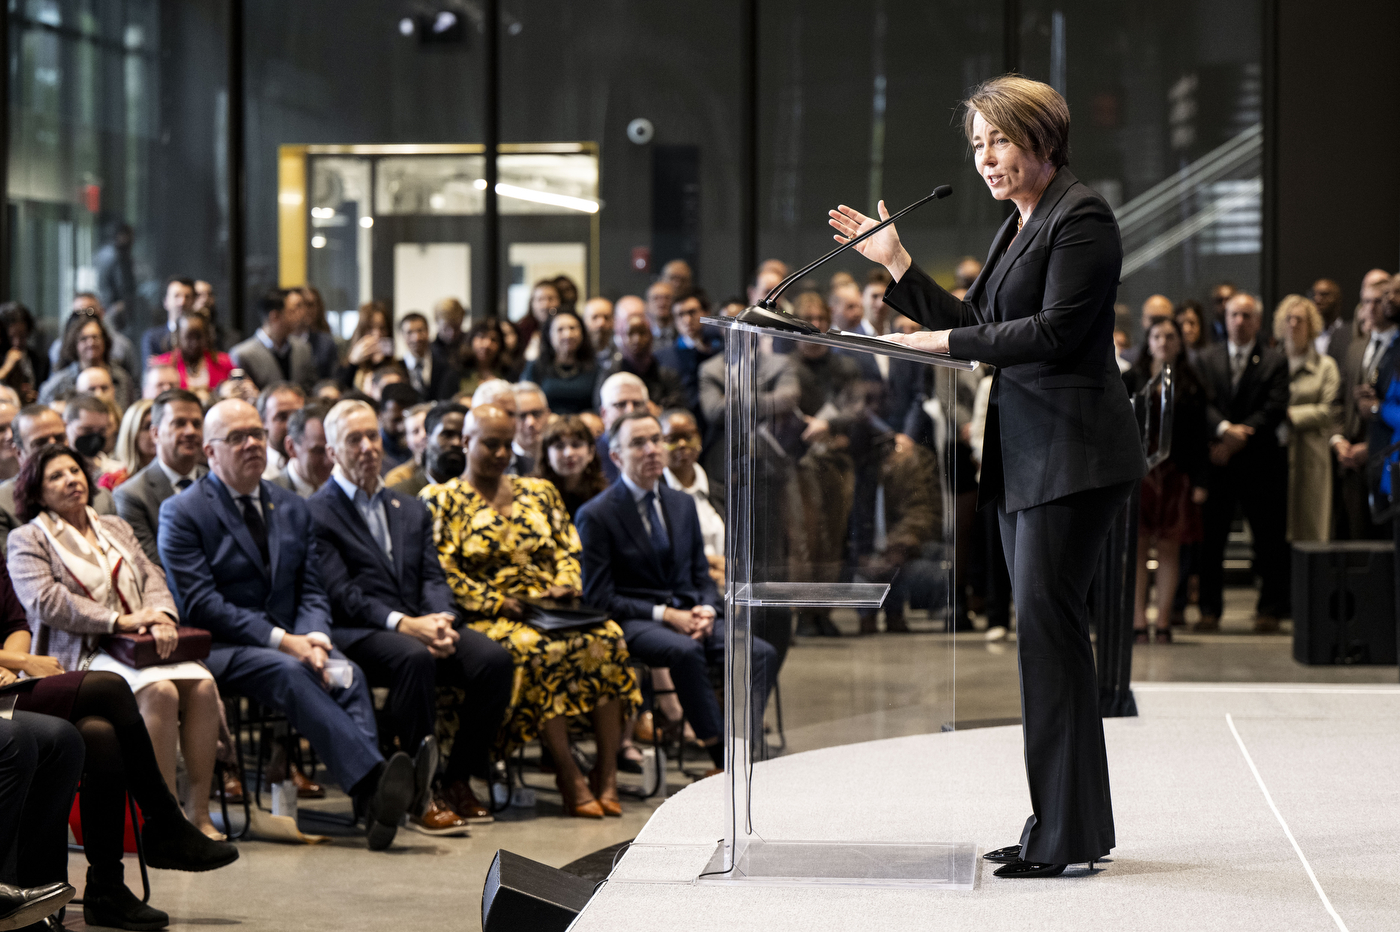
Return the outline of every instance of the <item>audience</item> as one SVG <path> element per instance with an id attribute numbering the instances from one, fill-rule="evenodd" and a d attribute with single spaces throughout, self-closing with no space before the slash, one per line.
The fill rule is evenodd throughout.
<path id="1" fill-rule="evenodd" d="M 511 368 L 506 354 L 503 323 L 494 318 L 485 318 L 474 323 L 464 339 L 465 357 L 458 392 L 470 395 L 484 382 L 503 379 L 510 374 Z"/>
<path id="2" fill-rule="evenodd" d="M 670 345 L 674 341 L 676 333 L 672 318 L 672 307 L 677 297 L 677 293 L 670 282 L 663 278 L 656 281 L 645 291 L 645 317 L 650 326 L 653 339 L 662 346 Z"/>
<path id="3" fill-rule="evenodd" d="M 1319 314 L 1321 325 L 1314 337 L 1314 347 L 1319 356 L 1328 356 L 1338 363 L 1345 359 L 1352 335 L 1350 323 L 1342 318 L 1342 292 L 1340 286 L 1330 279 L 1322 278 L 1313 283 L 1309 295 Z"/>
<path id="4" fill-rule="evenodd" d="M 426 434 L 426 444 L 421 462 L 405 463 L 385 476 L 385 483 L 396 492 L 415 497 L 429 484 L 438 484 L 462 475 L 466 464 L 462 435 L 467 408 L 451 403 L 440 403 L 429 410 L 424 419 L 424 430 Z"/>
<path id="5" fill-rule="evenodd" d="M 265 468 L 268 435 L 254 407 L 231 399 L 212 406 L 205 417 L 204 452 L 211 471 L 186 492 L 161 505 L 158 547 L 180 615 L 211 633 L 214 643 L 206 663 L 221 687 L 286 713 L 293 726 L 308 740 L 365 817 L 370 849 L 387 849 L 430 764 L 396 752 L 387 760 L 380 754 L 371 697 L 363 673 L 332 646 L 330 607 L 321 583 L 311 514 L 299 497 L 260 478 Z"/>
<path id="6" fill-rule="evenodd" d="M 152 357 L 149 361 L 150 369 L 173 365 L 179 376 L 178 387 L 194 392 L 205 403 L 235 368 L 229 355 L 213 349 L 213 324 L 202 312 L 190 312 L 181 316 L 177 322 L 176 333 L 176 349 L 165 354 Z"/>
<path id="7" fill-rule="evenodd" d="M 541 447 L 542 433 L 551 416 L 550 405 L 541 387 L 529 381 L 522 381 L 513 386 L 516 417 L 516 436 L 512 444 L 512 475 L 533 476 L 541 459 Z"/>
<path id="8" fill-rule="evenodd" d="M 502 408 L 489 404 L 473 408 L 463 432 L 468 445 L 466 474 L 427 488 L 421 493 L 433 516 L 432 531 L 447 579 L 470 626 L 505 647 L 514 659 L 518 684 L 497 741 L 497 753 L 504 756 L 523 743 L 541 737 L 553 760 L 566 815 L 591 818 L 622 814 L 616 788 L 616 760 L 623 720 L 640 704 L 640 694 L 630 667 L 622 631 L 613 620 L 574 620 L 578 626 L 551 630 L 528 623 L 543 611 L 541 599 L 568 604 L 583 592 L 579 538 L 556 489 L 544 480 L 507 475 L 516 423 Z M 592 773 L 585 779 L 569 751 L 566 721 L 581 714 L 591 716 L 598 751 Z"/>
<path id="9" fill-rule="evenodd" d="M 1356 323 L 1363 338 L 1351 341 L 1340 367 L 1340 402 L 1342 406 L 1340 429 L 1328 440 L 1336 461 L 1338 510 L 1336 538 L 1347 540 L 1384 539 L 1388 529 L 1372 521 L 1367 470 L 1370 426 L 1377 401 L 1375 389 L 1380 373 L 1388 369 L 1397 347 L 1394 338 L 1397 330 L 1394 326 L 1375 328 L 1372 322 L 1384 319 L 1385 295 L 1391 276 L 1382 269 L 1373 269 L 1364 276 L 1361 288 L 1361 300 L 1356 310 Z"/>
<path id="10" fill-rule="evenodd" d="M 515 324 L 519 355 L 524 361 L 533 361 L 538 355 L 542 335 L 548 322 L 560 309 L 561 300 L 558 288 L 554 281 L 549 279 L 543 279 L 535 283 L 531 291 L 527 314 Z"/>
<path id="11" fill-rule="evenodd" d="M 595 297 L 588 300 L 584 305 L 582 317 L 596 357 L 604 360 L 610 357 L 614 349 L 613 340 L 614 302 L 602 297 Z"/>
<path id="12" fill-rule="evenodd" d="M 420 403 L 420 396 L 410 385 L 401 382 L 382 385 L 379 395 L 382 450 L 382 466 L 385 472 L 411 460 L 412 453 L 407 444 L 407 432 L 405 421 L 408 410 Z"/>
<path id="13" fill-rule="evenodd" d="M 1226 301 L 1226 340 L 1208 347 L 1200 356 L 1201 376 L 1213 400 L 1207 413 L 1211 468 L 1205 505 L 1198 631 L 1217 631 L 1223 607 L 1223 554 L 1236 507 L 1242 507 L 1253 537 L 1253 571 L 1261 580 L 1253 628 L 1262 633 L 1277 631 L 1279 618 L 1289 615 L 1289 556 L 1286 539 L 1288 457 L 1276 434 L 1288 411 L 1289 360 L 1261 337 L 1261 310 L 1257 298 L 1239 291 Z"/>
<path id="14" fill-rule="evenodd" d="M 392 319 L 387 303 L 380 301 L 370 301 L 360 306 L 358 321 L 351 338 L 345 364 L 338 372 L 337 377 L 341 384 L 368 394 L 372 394 L 370 383 L 372 377 L 379 368 L 387 362 L 395 361 Z"/>
<path id="15" fill-rule="evenodd" d="M 641 378 L 631 372 L 618 372 L 601 383 L 599 393 L 603 432 L 595 442 L 596 451 L 605 479 L 610 483 L 614 482 L 620 473 L 618 467 L 610 458 L 609 434 L 619 419 L 631 413 L 650 410 L 650 399 L 648 387 Z"/>
<path id="16" fill-rule="evenodd" d="M 256 411 L 262 419 L 267 441 L 267 463 L 263 478 L 273 480 L 286 467 L 287 457 L 285 443 L 288 421 L 291 415 L 306 405 L 305 392 L 295 383 L 281 381 L 269 384 L 259 393 L 256 403 Z"/>
<path id="17" fill-rule="evenodd" d="M 456 298 L 446 298 L 439 301 L 434 307 L 434 319 L 437 331 L 432 343 L 432 350 L 435 363 L 451 368 L 460 368 L 469 354 L 470 342 L 463 329 L 466 311 Z"/>
<path id="18" fill-rule="evenodd" d="M 559 311 L 550 319 L 537 357 L 527 364 L 522 374 L 522 380 L 540 385 L 550 410 L 562 414 L 577 414 L 592 407 L 598 376 L 597 356 L 588 331 L 574 311 Z"/>
<path id="19" fill-rule="evenodd" d="M 366 673 L 370 687 L 388 687 L 389 697 L 385 711 L 392 735 L 404 749 L 416 749 L 432 739 L 438 709 L 458 724 L 439 790 L 431 787 L 411 810 L 411 826 L 428 834 L 462 834 L 468 822 L 492 822 L 490 812 L 475 798 L 468 779 L 489 777 L 489 754 L 511 695 L 514 675 L 511 655 L 476 629 L 458 630 L 454 598 L 438 559 L 427 509 L 417 499 L 386 489 L 380 478 L 382 451 L 378 421 L 370 405 L 349 399 L 338 403 L 325 417 L 327 442 L 334 465 L 332 480 L 307 502 L 315 522 L 321 568 L 331 606 L 333 642 Z M 452 704 L 444 706 L 438 699 L 439 690 L 451 693 Z"/>
<path id="20" fill-rule="evenodd" d="M 33 404 L 21 409 L 14 422 L 17 428 L 14 433 L 21 469 L 29 457 L 46 446 L 67 444 L 66 427 L 60 415 L 47 405 Z M 21 525 L 16 513 L 15 498 L 16 477 L 0 483 L 0 550 L 6 545 L 8 533 Z M 113 498 L 108 491 L 99 487 L 94 490 L 92 506 L 99 515 L 116 515 Z"/>
<path id="21" fill-rule="evenodd" d="M 252 337 L 234 346 L 229 354 L 234 364 L 243 371 L 256 389 L 261 390 L 279 382 L 291 382 L 307 390 L 316 380 L 317 376 L 312 349 L 306 342 L 290 339 L 302 322 L 305 311 L 302 293 L 294 289 L 276 289 L 265 294 L 259 303 L 261 324 Z"/>
<path id="22" fill-rule="evenodd" d="M 90 507 L 93 485 L 82 453 L 53 444 L 32 456 L 21 471 L 16 487 L 16 514 L 27 523 L 10 534 L 8 572 L 28 616 L 28 627 L 38 651 L 55 659 L 62 668 L 115 672 L 129 684 L 149 732 L 166 786 L 175 793 L 177 745 L 181 752 L 190 778 L 184 811 L 205 835 L 224 840 L 209 818 L 209 798 L 220 719 L 218 694 L 209 671 L 198 662 L 174 661 L 137 669 L 115 658 L 92 634 L 152 633 L 159 658 L 170 658 L 179 643 L 179 617 L 161 571 L 146 555 L 129 526 L 118 516 L 98 516 Z"/>
<path id="23" fill-rule="evenodd" d="M 684 259 L 674 259 L 667 262 L 662 268 L 661 279 L 671 286 L 673 294 L 673 301 L 677 301 L 689 295 L 694 290 L 693 277 L 693 272 L 689 264 Z"/>
<path id="24" fill-rule="evenodd" d="M 708 477 L 698 461 L 701 448 L 701 439 L 695 416 L 689 410 L 672 408 L 662 413 L 660 420 L 666 454 L 664 478 L 670 488 L 690 496 L 695 506 L 703 543 L 703 550 L 717 585 L 724 585 L 725 534 L 724 519 L 720 513 L 726 503 L 712 499 Z"/>
<path id="25" fill-rule="evenodd" d="M 598 458 L 594 436 L 584 421 L 576 414 L 551 417 L 541 436 L 541 455 L 536 464 L 534 475 L 551 483 L 559 493 L 572 520 L 576 519 L 578 508 L 608 487 Z"/>
<path id="26" fill-rule="evenodd" d="M 601 385 L 614 375 L 620 373 L 629 373 L 638 377 L 646 385 L 650 400 L 664 407 L 684 406 L 687 400 L 680 376 L 675 370 L 662 365 L 653 354 L 653 330 L 646 315 L 632 312 L 618 315 L 615 322 L 615 335 L 619 349 L 602 368 L 598 376 L 600 388 L 595 395 L 595 405 L 601 406 Z M 675 340 L 675 329 L 670 326 L 668 309 L 667 341 Z M 648 315 L 653 310 L 648 304 Z"/>
<path id="27" fill-rule="evenodd" d="M 153 440 L 155 455 L 150 463 L 134 473 L 113 492 L 116 512 L 129 527 L 144 553 L 152 563 L 159 565 L 160 557 L 157 542 L 160 506 L 165 500 L 190 487 L 208 471 L 203 462 L 203 410 L 196 394 L 182 389 L 173 389 L 164 393 L 149 405 L 145 435 Z"/>
<path id="28" fill-rule="evenodd" d="M 49 376 L 51 364 L 47 354 L 34 345 L 37 328 L 33 315 L 24 304 L 14 301 L 0 302 L 0 330 L 7 339 L 9 348 L 20 351 L 24 357 L 24 362 L 19 363 L 21 380 L 27 382 L 34 392 Z"/>
<path id="29" fill-rule="evenodd" d="M 398 326 L 407 351 L 403 361 L 408 373 L 408 383 L 418 394 L 421 399 L 428 401 L 447 400 L 460 389 L 461 373 L 455 362 L 430 338 L 427 318 L 419 312 L 410 312 L 401 319 Z"/>
<path id="30" fill-rule="evenodd" d="M 111 473 L 117 464 L 108 457 L 105 451 L 109 437 L 114 431 L 112 411 L 108 404 L 96 396 L 88 394 L 76 394 L 65 405 L 63 418 L 67 443 L 89 460 L 98 474 Z"/>
<path id="31" fill-rule="evenodd" d="M 629 652 L 651 666 L 668 668 L 687 719 L 718 770 L 724 766 L 721 712 L 709 679 L 708 664 L 720 662 L 724 654 L 723 623 L 717 613 L 722 604 L 705 555 L 700 525 L 692 499 L 661 482 L 666 460 L 660 424 L 648 411 L 622 415 L 609 431 L 609 450 L 621 478 L 579 510 L 578 525 L 583 547 L 584 600 L 619 621 Z M 753 684 L 752 739 L 761 748 L 763 710 L 778 672 L 774 648 L 757 636 L 752 641 Z"/>
<path id="32" fill-rule="evenodd" d="M 1324 319 L 1313 301 L 1298 295 L 1289 295 L 1282 300 L 1274 315 L 1274 335 L 1287 358 L 1290 375 L 1290 396 L 1286 416 L 1279 430 L 1279 443 L 1288 449 L 1287 541 L 1329 541 L 1332 527 L 1332 495 L 1317 492 L 1333 489 L 1329 439 L 1336 434 L 1340 419 L 1340 376 L 1334 359 L 1316 349 L 1324 330 Z M 1336 286 L 1325 280 L 1318 284 Z"/>
<path id="33" fill-rule="evenodd" d="M 98 480 L 99 485 L 112 491 L 149 464 L 157 456 L 153 434 L 150 429 L 152 404 L 150 400 L 142 399 L 133 404 L 123 415 L 118 432 L 113 458 L 115 467 L 111 472 L 101 475 Z"/>
<path id="34" fill-rule="evenodd" d="M 8 480 L 16 475 L 19 469 L 19 455 L 15 444 L 14 421 L 19 412 L 19 406 L 8 401 L 0 401 L 0 481 Z"/>
<path id="35" fill-rule="evenodd" d="M 318 289 L 308 286 L 300 289 L 304 310 L 294 331 L 294 338 L 303 341 L 311 348 L 316 378 L 320 380 L 331 378 L 335 375 L 340 362 L 337 341 L 331 333 L 324 302 Z"/>
<path id="36" fill-rule="evenodd" d="M 114 388 L 114 399 L 123 410 L 137 398 L 134 379 L 126 370 L 111 361 L 111 341 L 107 330 L 96 316 L 74 315 L 65 331 L 55 370 L 48 380 L 40 387 L 38 399 L 41 403 L 48 404 L 65 399 L 77 390 L 77 379 L 84 370 L 97 367 L 107 370 Z"/>
<path id="37" fill-rule="evenodd" d="M 723 343 L 718 335 L 710 332 L 701 324 L 701 318 L 710 312 L 706 296 L 701 292 L 693 292 L 676 301 L 672 309 L 672 318 L 676 335 L 674 343 L 657 351 L 655 355 L 659 365 L 677 372 L 685 395 L 684 405 L 691 411 L 699 411 L 699 366 L 723 350 Z"/>
<path id="38" fill-rule="evenodd" d="M 125 336 L 114 322 L 107 320 L 103 302 L 97 295 L 84 291 L 74 295 L 69 319 L 63 331 L 77 318 L 95 319 L 101 323 L 111 346 L 110 359 L 116 365 L 124 369 L 134 380 L 142 373 L 143 362 L 138 356 L 137 346 Z M 61 340 L 51 343 L 48 353 L 51 375 L 53 368 L 57 366 L 62 344 Z"/>
<path id="39" fill-rule="evenodd" d="M 176 334 L 179 319 L 193 309 L 196 295 L 195 283 L 191 278 L 173 277 L 167 280 L 162 299 L 162 306 L 166 314 L 166 321 L 151 327 L 143 332 L 141 339 L 141 357 L 143 361 L 172 352 L 177 346 Z"/>
<path id="40" fill-rule="evenodd" d="M 142 376 L 142 398 L 146 400 L 153 400 L 163 392 L 181 387 L 181 380 L 179 372 L 173 365 L 149 365 Z"/>
<path id="41" fill-rule="evenodd" d="M 271 481 L 304 499 L 309 498 L 326 483 L 333 468 L 324 431 L 324 418 L 331 406 L 323 402 L 315 401 L 297 410 L 287 419 L 283 444 L 287 464 Z"/>
<path id="42" fill-rule="evenodd" d="M 1157 643 L 1172 643 L 1170 619 L 1180 576 L 1182 546 L 1199 543 L 1203 535 L 1201 506 L 1207 499 L 1209 468 L 1207 453 L 1207 396 L 1185 350 L 1185 336 L 1179 322 L 1170 316 L 1155 319 L 1147 330 L 1135 364 L 1123 375 L 1129 394 L 1141 393 L 1164 368 L 1170 366 L 1172 377 L 1171 447 L 1169 456 L 1150 471 L 1141 484 L 1140 498 L 1134 624 L 1136 643 L 1149 643 L 1147 607 L 1148 585 L 1147 565 L 1155 547 L 1157 566 L 1155 577 L 1158 610 L 1155 637 Z M 1160 411 L 1160 388 L 1146 399 L 1148 411 Z"/>

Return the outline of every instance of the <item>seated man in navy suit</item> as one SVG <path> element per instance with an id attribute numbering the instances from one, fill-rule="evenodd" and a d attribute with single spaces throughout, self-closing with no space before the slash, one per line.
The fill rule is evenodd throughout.
<path id="1" fill-rule="evenodd" d="M 488 777 L 489 753 L 510 697 L 515 669 L 509 652 L 483 634 L 470 629 L 456 630 L 455 600 L 437 556 L 428 509 L 416 499 L 387 489 L 380 478 L 383 450 L 378 419 L 370 405 L 356 399 L 338 402 L 324 419 L 328 452 L 335 465 L 330 480 L 307 501 L 315 523 L 321 574 L 330 601 L 333 642 L 364 670 L 371 687 L 388 687 L 387 718 L 403 749 L 416 749 L 433 734 L 438 706 L 437 686 L 450 686 L 462 691 L 463 699 L 451 707 L 461 724 L 448 759 L 441 797 L 426 792 L 409 825 L 427 834 L 464 834 L 467 822 L 491 822 L 493 816 L 475 798 L 469 784 L 470 776 Z"/>
<path id="2" fill-rule="evenodd" d="M 321 584 L 311 515 L 301 497 L 259 477 L 265 468 L 267 433 L 255 408 L 243 401 L 230 399 L 211 407 L 204 420 L 204 451 L 211 471 L 186 491 L 161 503 L 157 545 L 170 588 L 186 623 L 209 630 L 214 640 L 207 663 L 219 685 L 286 713 L 293 726 L 308 739 L 339 782 L 366 814 L 369 845 L 374 851 L 388 848 L 419 784 L 413 760 L 398 752 L 386 761 L 379 751 L 371 696 L 362 671 L 350 664 L 351 682 L 333 681 L 326 662 L 346 658 L 332 647 L 330 606 Z M 430 772 L 436 748 L 419 769 Z"/>
<path id="3" fill-rule="evenodd" d="M 662 479 L 666 460 L 660 424 L 650 413 L 638 412 L 620 417 L 609 434 L 611 456 L 621 472 L 620 479 L 581 508 L 575 521 L 583 544 L 584 602 L 607 610 L 622 627 L 630 653 L 653 667 L 669 667 L 686 718 L 718 767 L 724 766 L 721 712 L 710 683 L 706 662 L 720 662 L 724 656 L 723 620 L 716 624 L 719 593 L 710 574 L 695 504 L 687 494 L 671 489 Z M 777 674 L 776 652 L 768 642 L 756 637 L 752 641 L 753 683 L 753 740 L 761 749 L 763 709 Z"/>

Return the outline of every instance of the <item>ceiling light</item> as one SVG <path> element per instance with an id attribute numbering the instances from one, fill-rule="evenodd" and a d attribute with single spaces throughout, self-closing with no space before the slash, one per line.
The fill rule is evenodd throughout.
<path id="1" fill-rule="evenodd" d="M 529 189 L 497 182 L 495 189 L 498 195 L 590 213 L 597 213 L 600 206 L 597 201 Z"/>
<path id="2" fill-rule="evenodd" d="M 437 13 L 432 25 L 432 30 L 435 34 L 442 35 L 458 25 L 458 17 L 454 12 L 448 11 L 442 11 Z"/>
<path id="3" fill-rule="evenodd" d="M 435 193 L 430 196 L 429 201 L 431 207 L 435 210 L 441 210 L 445 208 L 447 203 L 446 197 L 440 193 Z"/>
<path id="4" fill-rule="evenodd" d="M 398 26 L 399 33 L 404 37 L 408 37 L 412 36 L 415 30 L 415 25 L 414 20 L 410 17 L 404 17 L 399 21 Z"/>
<path id="5" fill-rule="evenodd" d="M 364 216 L 359 219 L 359 225 L 363 228 L 368 229 L 372 227 L 374 223 L 374 220 L 372 216 Z"/>
<path id="6" fill-rule="evenodd" d="M 327 241 L 324 235 L 317 234 L 311 238 L 310 243 L 313 248 L 319 249 L 325 247 Z"/>

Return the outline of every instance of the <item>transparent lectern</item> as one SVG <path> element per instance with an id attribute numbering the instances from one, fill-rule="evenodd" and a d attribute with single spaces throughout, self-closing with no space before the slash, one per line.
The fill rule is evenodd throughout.
<path id="1" fill-rule="evenodd" d="M 885 780 L 900 763 L 839 788 L 822 787 L 824 762 L 860 761 L 862 742 L 952 730 L 954 721 L 954 527 L 959 410 L 971 411 L 976 364 L 846 333 L 798 334 L 753 326 L 723 317 L 704 321 L 725 331 L 724 474 L 709 480 L 724 483 L 727 506 L 725 612 L 727 621 L 724 690 L 727 749 L 725 835 L 698 881 L 732 883 L 915 885 L 971 889 L 976 847 L 899 823 L 904 790 Z M 782 669 L 774 689 L 764 670 L 755 668 L 755 642 L 761 638 L 772 646 Z M 839 819 L 819 815 L 839 799 Z M 712 384 L 705 414 L 716 416 Z"/>

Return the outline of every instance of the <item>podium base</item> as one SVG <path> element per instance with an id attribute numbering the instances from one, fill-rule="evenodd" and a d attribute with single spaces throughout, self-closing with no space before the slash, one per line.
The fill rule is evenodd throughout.
<path id="1" fill-rule="evenodd" d="M 868 842 L 768 841 L 755 839 L 748 841 L 732 870 L 724 870 L 724 843 L 719 844 L 697 882 L 703 884 L 822 885 L 912 887 L 971 891 L 974 885 L 977 862 L 976 847 L 972 842 L 915 844 Z"/>

